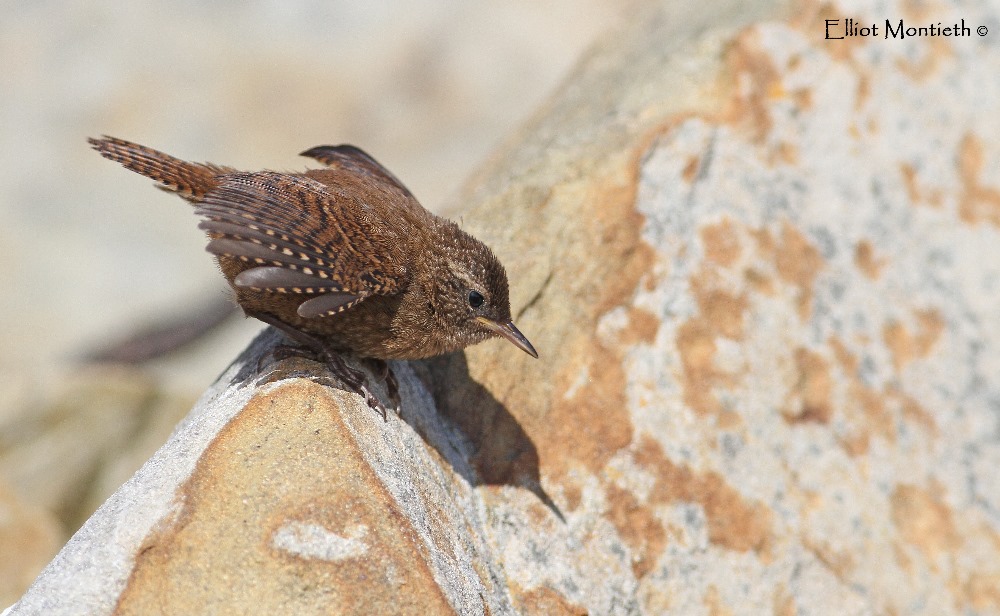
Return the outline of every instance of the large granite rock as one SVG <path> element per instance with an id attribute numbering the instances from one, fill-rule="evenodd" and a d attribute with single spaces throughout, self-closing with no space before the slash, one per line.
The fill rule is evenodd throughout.
<path id="1" fill-rule="evenodd" d="M 1000 51 L 974 32 L 999 20 L 985 8 L 889 4 L 877 15 L 827 4 L 781 15 L 761 5 L 753 16 L 737 2 L 651 9 L 588 56 L 554 99 L 467 187 L 466 226 L 495 247 L 511 273 L 516 320 L 542 354 L 536 361 L 498 341 L 429 362 L 394 364 L 405 404 L 386 424 L 356 396 L 325 384 L 322 366 L 297 358 L 270 365 L 267 353 L 278 337 L 267 333 L 209 391 L 161 450 L 86 523 L 11 613 L 453 613 L 528 614 L 735 613 L 940 614 L 1000 611 L 1000 331 L 1000 151 L 989 138 L 1000 130 Z M 972 37 L 823 40 L 826 18 L 876 22 L 889 18 L 922 23 L 966 19 Z"/>

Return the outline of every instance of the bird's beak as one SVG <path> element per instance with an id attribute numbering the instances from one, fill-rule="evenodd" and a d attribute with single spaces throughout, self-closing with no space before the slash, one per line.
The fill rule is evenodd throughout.
<path id="1" fill-rule="evenodd" d="M 527 339 L 516 327 L 511 320 L 502 324 L 481 316 L 476 318 L 479 322 L 489 330 L 506 339 L 533 357 L 538 358 L 537 352 L 532 345 Z"/>

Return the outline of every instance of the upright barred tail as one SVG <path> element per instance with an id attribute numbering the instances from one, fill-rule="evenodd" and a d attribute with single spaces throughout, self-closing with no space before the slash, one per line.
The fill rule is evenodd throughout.
<path id="1" fill-rule="evenodd" d="M 153 149 L 120 139 L 106 136 L 100 139 L 87 139 L 93 148 L 106 158 L 120 163 L 126 168 L 159 182 L 162 188 L 174 192 L 191 201 L 199 201 L 219 184 L 218 175 L 235 172 L 234 169 L 210 164 L 194 163 L 184 161 Z"/>

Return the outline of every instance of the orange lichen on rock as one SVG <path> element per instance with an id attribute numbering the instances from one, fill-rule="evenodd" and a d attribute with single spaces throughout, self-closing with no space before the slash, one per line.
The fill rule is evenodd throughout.
<path id="1" fill-rule="evenodd" d="M 896 429 L 895 418 L 883 394 L 868 387 L 859 381 L 848 384 L 849 402 L 847 413 L 848 432 L 837 439 L 848 455 L 859 456 L 868 453 L 873 437 L 880 437 L 891 443 L 896 441 Z"/>
<path id="2" fill-rule="evenodd" d="M 858 361 L 855 355 L 848 350 L 842 340 L 835 336 L 829 339 L 828 343 L 832 350 L 840 368 L 848 377 L 856 377 L 858 368 Z"/>
<path id="3" fill-rule="evenodd" d="M 940 499 L 939 495 L 917 486 L 902 484 L 897 486 L 890 498 L 893 522 L 903 540 L 917 548 L 932 566 L 941 554 L 953 551 L 961 546 L 962 538 L 957 531 L 953 519 L 952 510 Z"/>
<path id="4" fill-rule="evenodd" d="M 769 53 L 762 49 L 757 41 L 753 30 L 749 29 L 739 35 L 730 45 L 725 57 L 725 63 L 728 70 L 733 76 L 732 82 L 735 86 L 735 90 L 723 115 L 731 123 L 746 130 L 754 141 L 760 143 L 771 130 L 773 123 L 769 108 L 772 100 L 783 93 L 781 73 L 774 64 Z"/>
<path id="5" fill-rule="evenodd" d="M 641 343 L 653 343 L 662 321 L 655 315 L 647 310 L 636 307 L 630 307 L 627 311 L 627 322 L 624 328 L 619 332 L 618 337 L 619 343 L 628 346 Z"/>
<path id="6" fill-rule="evenodd" d="M 595 320 L 615 306 L 629 305 L 643 277 L 652 271 L 657 259 L 656 251 L 641 236 L 645 221 L 645 216 L 634 208 L 640 173 L 640 159 L 646 150 L 637 150 L 630 161 L 628 171 L 622 171 L 626 185 L 612 185 L 591 187 L 587 192 L 591 202 L 587 207 L 593 213 L 587 231 L 597 242 L 587 257 L 600 266 L 601 285 L 591 281 L 592 288 L 600 289 L 587 317 Z"/>
<path id="7" fill-rule="evenodd" d="M 723 218 L 720 222 L 702 227 L 700 231 L 700 236 L 704 247 L 705 257 L 709 262 L 719 266 L 728 268 L 733 266 L 742 254 L 742 247 L 734 224 L 730 218 Z"/>
<path id="8" fill-rule="evenodd" d="M 731 608 L 722 601 L 718 588 L 714 585 L 709 585 L 704 597 L 704 605 L 706 606 L 709 616 L 732 616 L 733 612 Z"/>
<path id="9" fill-rule="evenodd" d="M 718 414 L 723 410 L 712 390 L 715 386 L 734 383 L 734 376 L 715 366 L 716 338 L 721 337 L 737 340 L 743 337 L 744 315 L 750 305 L 746 294 L 736 294 L 716 287 L 713 264 L 728 267 L 734 265 L 742 251 L 730 222 L 724 221 L 718 225 L 708 227 L 701 233 L 705 242 L 708 264 L 690 278 L 691 291 L 699 309 L 699 313 L 678 327 L 675 342 L 683 368 L 682 380 L 684 401 L 692 409 L 701 414 Z"/>
<path id="10" fill-rule="evenodd" d="M 962 592 L 970 605 L 977 610 L 1000 610 L 1000 573 L 992 572 L 993 573 L 973 572 L 963 584 Z"/>
<path id="11" fill-rule="evenodd" d="M 568 510 L 573 511 L 579 507 L 583 496 L 581 487 L 576 483 L 565 480 L 562 481 L 563 494 Z"/>
<path id="12" fill-rule="evenodd" d="M 903 325 L 898 322 L 889 322 L 883 328 L 883 340 L 891 353 L 895 369 L 898 371 L 914 357 L 912 337 Z"/>
<path id="13" fill-rule="evenodd" d="M 718 413 L 722 408 L 712 389 L 719 376 L 719 372 L 713 363 L 716 350 L 715 331 L 704 318 L 695 318 L 681 325 L 678 330 L 675 343 L 681 358 L 683 369 L 683 401 L 689 408 L 703 415 Z"/>
<path id="14" fill-rule="evenodd" d="M 887 442 L 894 442 L 896 438 L 896 418 L 889 405 L 890 401 L 885 394 L 865 385 L 860 379 L 849 384 L 849 392 L 852 400 L 860 409 L 862 413 L 861 421 L 864 429 L 871 435 L 882 436 Z"/>
<path id="15" fill-rule="evenodd" d="M 901 324 L 897 322 L 888 323 L 883 329 L 883 338 L 892 355 L 894 366 L 897 372 L 914 359 L 926 357 L 939 339 L 944 330 L 945 324 L 942 316 L 937 310 L 930 309 L 915 312 L 919 330 L 913 335 Z"/>
<path id="16" fill-rule="evenodd" d="M 511 595 L 518 607 L 521 614 L 542 614 L 556 616 L 586 616 L 590 613 L 586 608 L 570 601 L 564 596 L 552 588 L 541 586 L 525 590 L 521 588 L 513 581 L 509 581 Z"/>
<path id="17" fill-rule="evenodd" d="M 568 356 L 576 359 L 565 364 L 556 376 L 553 402 L 545 423 L 543 447 L 547 454 L 546 471 L 560 477 L 575 463 L 580 463 L 592 472 L 599 472 L 617 451 L 632 443 L 633 429 L 626 398 L 626 379 L 621 352 L 617 349 L 610 349 L 594 340 L 585 348 L 578 348 Z"/>
<path id="18" fill-rule="evenodd" d="M 716 386 L 734 385 L 736 376 L 715 366 L 716 338 L 720 336 L 731 338 L 737 337 L 742 329 L 742 312 L 746 306 L 746 300 L 721 291 L 712 291 L 697 297 L 704 312 L 682 324 L 678 329 L 675 342 L 683 368 L 682 382 L 684 402 L 688 407 L 702 415 L 722 415 L 724 410 L 713 390 Z"/>
<path id="19" fill-rule="evenodd" d="M 634 455 L 637 463 L 656 477 L 649 499 L 652 503 L 692 502 L 701 505 L 706 517 L 709 541 L 725 549 L 741 552 L 755 551 L 764 558 L 769 557 L 771 539 L 772 511 L 760 503 L 748 501 L 715 471 L 696 472 L 687 467 L 677 465 L 667 458 L 659 444 L 650 438 L 643 436 Z"/>
<path id="20" fill-rule="evenodd" d="M 773 263 L 778 279 L 794 288 L 796 293 L 796 303 L 800 317 L 804 322 L 810 316 L 814 282 L 825 264 L 817 248 L 797 229 L 786 220 L 782 226 L 780 237 L 777 240 L 768 228 L 751 228 L 746 230 L 756 246 L 757 258 L 767 264 Z M 769 277 L 760 269 L 747 268 L 745 276 L 754 289 L 770 295 L 774 292 L 774 285 Z"/>
<path id="21" fill-rule="evenodd" d="M 696 156 L 690 157 L 685 165 L 681 175 L 684 180 L 690 183 L 694 180 L 700 167 L 701 162 L 701 158 Z"/>
<path id="22" fill-rule="evenodd" d="M 858 359 L 837 336 L 828 341 L 843 377 L 835 382 L 842 382 L 847 389 L 847 405 L 845 413 L 852 432 L 838 439 L 849 455 L 855 456 L 867 453 L 872 435 L 878 435 L 892 442 L 896 437 L 896 422 L 900 420 L 921 428 L 931 436 L 937 435 L 938 427 L 931 413 L 912 396 L 891 385 L 877 391 L 864 383 L 858 372 Z M 929 351 L 938 335 L 939 327 L 939 315 L 934 311 L 918 312 L 918 320 L 922 319 L 927 324 L 922 331 L 920 344 L 908 347 L 917 346 L 925 353 Z"/>
<path id="23" fill-rule="evenodd" d="M 981 561 L 970 567 L 965 567 L 961 570 L 953 570 L 949 584 L 949 588 L 960 604 L 967 609 L 971 607 L 979 612 L 994 612 L 1000 610 L 1000 569 L 997 565 L 1000 560 L 1000 535 L 987 524 L 979 524 L 970 532 L 978 539 L 989 539 L 978 547 L 988 546 L 992 548 L 992 557 L 985 562 Z M 960 516 L 968 512 L 958 511 Z M 966 536 L 971 536 L 967 530 Z"/>
<path id="24" fill-rule="evenodd" d="M 855 567 L 855 560 L 851 553 L 845 550 L 836 550 L 828 543 L 821 540 L 804 537 L 802 541 L 803 546 L 812 554 L 843 583 L 850 583 L 849 576 Z"/>
<path id="25" fill-rule="evenodd" d="M 856 245 L 854 261 L 856 266 L 860 269 L 865 276 L 872 280 L 876 280 L 879 276 L 886 262 L 885 258 L 877 258 L 874 253 L 874 248 L 869 240 L 863 240 Z"/>
<path id="26" fill-rule="evenodd" d="M 772 610 L 773 616 L 795 616 L 798 612 L 795 600 L 784 583 L 779 583 L 775 588 L 773 595 L 773 605 Z"/>
<path id="27" fill-rule="evenodd" d="M 958 161 L 958 168 L 962 189 L 959 199 L 958 212 L 961 219 L 970 224 L 986 222 L 1000 227 L 1000 190 L 994 187 L 983 185 L 979 177 L 985 163 L 982 142 L 974 135 L 968 132 L 959 144 Z"/>
<path id="28" fill-rule="evenodd" d="M 940 207 L 942 204 L 942 195 L 940 189 L 931 187 L 922 187 L 918 181 L 917 170 L 913 165 L 907 162 L 902 162 L 900 165 L 900 170 L 909 201 L 913 204 L 920 204 L 925 203 L 933 207 Z"/>
<path id="29" fill-rule="evenodd" d="M 748 307 L 748 301 L 746 295 L 735 295 L 727 291 L 717 289 L 705 288 L 703 279 L 691 278 L 692 289 L 702 317 L 709 323 L 709 327 L 720 336 L 736 340 L 740 339 L 743 335 L 744 315 Z"/>
<path id="30" fill-rule="evenodd" d="M 918 188 L 916 178 L 916 170 L 913 165 L 905 162 L 900 163 L 900 171 L 902 175 L 909 200 L 912 203 L 918 203 L 922 201 L 922 195 Z"/>
<path id="31" fill-rule="evenodd" d="M 908 422 L 922 427 L 927 433 L 936 436 L 939 432 L 937 424 L 930 412 L 925 408 L 913 397 L 900 391 L 891 390 L 886 394 L 897 403 L 898 403 L 903 419 Z"/>
<path id="32" fill-rule="evenodd" d="M 653 569 L 666 544 L 666 534 L 662 524 L 656 517 L 651 507 L 640 502 L 632 493 L 613 484 L 608 484 L 606 497 L 609 507 L 609 518 L 623 541 L 628 545 L 632 552 L 632 569 L 636 578 L 641 579 Z"/>
<path id="33" fill-rule="evenodd" d="M 768 163 L 773 166 L 780 164 L 793 165 L 797 163 L 799 158 L 799 151 L 797 146 L 786 141 L 783 141 L 768 148 L 767 157 Z"/>
<path id="34" fill-rule="evenodd" d="M 794 359 L 798 377 L 789 394 L 788 402 L 789 406 L 785 414 L 785 419 L 792 423 L 809 422 L 828 424 L 832 414 L 832 407 L 830 399 L 833 385 L 828 363 L 823 357 L 812 351 L 800 347 L 795 350 Z"/>
<path id="35" fill-rule="evenodd" d="M 824 265 L 824 261 L 819 252 L 798 229 L 786 222 L 783 226 L 780 239 L 775 246 L 775 263 L 778 275 L 782 280 L 796 287 L 798 292 L 797 301 L 800 319 L 805 320 L 810 316 L 813 290 L 813 283 Z"/>
<path id="36" fill-rule="evenodd" d="M 744 272 L 744 279 L 748 287 L 752 290 L 762 295 L 771 296 L 775 295 L 775 285 L 773 277 L 768 276 L 758 269 L 749 266 Z"/>

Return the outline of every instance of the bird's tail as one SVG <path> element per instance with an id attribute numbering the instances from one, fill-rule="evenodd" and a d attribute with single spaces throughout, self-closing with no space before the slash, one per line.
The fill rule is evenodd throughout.
<path id="1" fill-rule="evenodd" d="M 161 188 L 178 194 L 191 201 L 199 201 L 210 191 L 218 186 L 220 175 L 234 172 L 234 169 L 208 164 L 187 162 L 150 148 L 112 137 L 105 136 L 100 139 L 88 138 L 90 145 L 105 158 L 118 162 L 128 169 L 157 181 Z"/>

